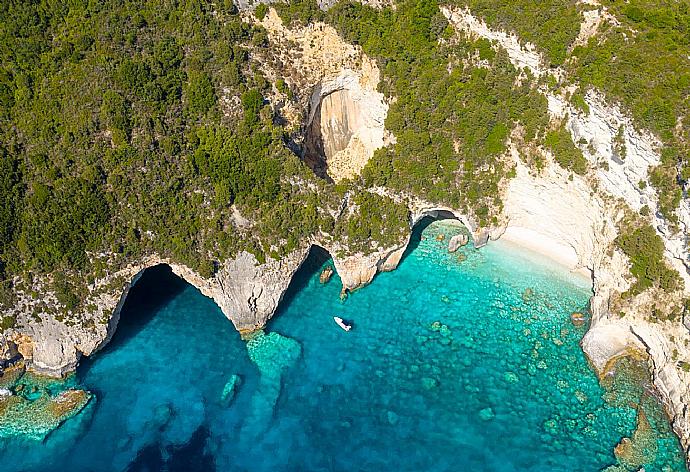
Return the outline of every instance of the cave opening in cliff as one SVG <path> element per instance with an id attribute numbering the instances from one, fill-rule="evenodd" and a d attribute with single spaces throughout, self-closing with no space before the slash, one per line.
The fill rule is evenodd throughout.
<path id="1" fill-rule="evenodd" d="M 335 274 L 331 256 L 326 249 L 316 245 L 312 245 L 306 258 L 291 280 L 276 313 L 278 314 L 282 308 L 288 306 L 294 297 L 307 286 L 310 280 L 316 273 L 320 273 L 326 265 L 333 270 L 332 274 Z"/>
<path id="2" fill-rule="evenodd" d="M 304 161 L 318 177 L 331 181 L 334 174 L 332 168 L 334 159 L 338 154 L 346 151 L 355 132 L 360 126 L 362 112 L 358 101 L 353 99 L 350 91 L 346 89 L 341 89 L 328 94 L 321 98 L 312 114 L 305 131 L 304 155 Z"/>
<path id="3" fill-rule="evenodd" d="M 136 335 L 151 321 L 157 311 L 181 293 L 189 284 L 174 273 L 168 264 L 159 264 L 145 269 L 130 289 L 121 310 L 116 332 L 112 339 L 106 347 L 106 350 L 112 350 Z"/>
<path id="4" fill-rule="evenodd" d="M 414 224 L 410 237 L 410 241 L 401 258 L 401 264 L 405 259 L 406 257 L 418 247 L 422 240 L 422 234 L 425 229 L 435 221 L 448 220 L 459 220 L 452 212 L 440 209 L 441 210 L 435 210 L 428 212 Z"/>

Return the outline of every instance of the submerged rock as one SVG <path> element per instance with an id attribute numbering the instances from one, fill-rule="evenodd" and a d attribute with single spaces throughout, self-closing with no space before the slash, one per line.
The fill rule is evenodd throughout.
<path id="1" fill-rule="evenodd" d="M 241 384 L 241 378 L 238 374 L 233 374 L 225 385 L 222 392 L 221 396 L 221 400 L 228 403 L 228 404 L 232 402 L 235 396 L 237 390 Z"/>
<path id="2" fill-rule="evenodd" d="M 301 355 L 301 345 L 295 340 L 273 332 L 267 334 L 263 331 L 257 331 L 247 342 L 247 349 L 250 359 L 257 367 L 260 373 L 259 384 L 252 398 L 251 414 L 246 418 L 243 431 L 251 436 L 261 434 L 268 426 L 272 417 L 275 404 L 280 394 L 283 372 L 295 364 Z"/>
<path id="3" fill-rule="evenodd" d="M 449 242 L 448 251 L 452 253 L 456 252 L 459 248 L 466 245 L 469 241 L 469 237 L 465 233 L 461 233 L 450 238 Z"/>
<path id="4" fill-rule="evenodd" d="M 430 390 L 435 388 L 439 386 L 439 381 L 433 378 L 429 377 L 422 377 L 421 381 L 422 385 L 426 390 Z"/>
<path id="5" fill-rule="evenodd" d="M 495 414 L 492 409 L 492 408 L 488 407 L 481 410 L 480 409 L 479 415 L 480 419 L 484 421 L 488 421 L 492 420 L 495 416 Z"/>
<path id="6" fill-rule="evenodd" d="M 36 400 L 29 400 L 19 395 L 14 395 L 0 399 L 0 438 L 6 438 L 20 436 L 36 440 L 41 440 L 65 421 L 79 413 L 91 400 L 92 394 L 84 390 L 74 389 L 68 389 L 53 397 L 42 395 Z"/>
<path id="7" fill-rule="evenodd" d="M 570 317 L 571 321 L 573 325 L 579 327 L 584 325 L 586 321 L 586 315 L 580 312 L 573 312 Z"/>
<path id="8" fill-rule="evenodd" d="M 9 389 L 15 386 L 19 379 L 24 375 L 25 371 L 25 366 L 23 362 L 20 362 L 15 365 L 5 369 L 0 377 L 0 388 L 4 388 Z"/>
<path id="9" fill-rule="evenodd" d="M 507 382 L 512 383 L 516 383 L 520 380 L 519 379 L 518 375 L 513 372 L 507 372 L 504 374 L 504 378 Z"/>
<path id="10" fill-rule="evenodd" d="M 257 365 L 262 376 L 277 377 L 281 375 L 283 370 L 293 365 L 301 355 L 301 347 L 299 343 L 293 339 L 282 336 L 280 334 L 273 332 L 267 334 L 263 331 L 259 331 L 247 341 L 247 348 L 250 359 L 253 363 Z"/>
<path id="11" fill-rule="evenodd" d="M 637 426 L 631 438 L 623 438 L 615 448 L 614 453 L 620 465 L 630 468 L 637 468 L 653 462 L 656 456 L 658 447 L 655 435 L 647 418 L 643 411 L 639 408 L 637 418 Z"/>
<path id="12" fill-rule="evenodd" d="M 529 303 L 533 297 L 534 293 L 533 289 L 528 287 L 524 291 L 522 295 L 523 302 L 525 303 Z"/>

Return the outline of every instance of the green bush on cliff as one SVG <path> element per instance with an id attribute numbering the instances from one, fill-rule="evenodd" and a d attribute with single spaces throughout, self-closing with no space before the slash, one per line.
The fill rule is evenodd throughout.
<path id="1" fill-rule="evenodd" d="M 563 125 L 558 128 L 547 133 L 544 144 L 552 153 L 556 162 L 564 168 L 571 170 L 576 173 L 581 175 L 587 172 L 588 164 L 581 150 L 574 145 L 569 132 Z"/>
<path id="2" fill-rule="evenodd" d="M 472 14 L 485 20 L 491 28 L 507 31 L 514 31 L 522 41 L 530 42 L 538 46 L 545 54 L 547 59 L 554 65 L 561 65 L 568 57 L 568 47 L 577 37 L 581 20 L 577 2 L 570 0 L 544 0 L 537 2 L 529 0 L 451 0 L 451 4 L 460 7 L 468 7 Z"/>
<path id="3" fill-rule="evenodd" d="M 621 25 L 608 27 L 585 45 L 576 47 L 573 52 L 575 59 L 569 67 L 571 73 L 583 86 L 592 85 L 603 91 L 610 100 L 621 102 L 640 126 L 650 130 L 660 137 L 668 150 L 664 153 L 661 166 L 652 174 L 653 184 L 659 191 L 661 213 L 675 222 L 674 212 L 678 205 L 681 191 L 678 185 L 678 168 L 682 168 L 680 178 L 685 179 L 684 169 L 690 167 L 690 103 L 687 92 L 690 88 L 690 41 L 688 37 L 688 25 L 690 21 L 690 7 L 687 2 L 668 2 L 661 0 L 612 0 L 605 2 L 610 13 L 616 16 Z"/>
<path id="4" fill-rule="evenodd" d="M 349 248 L 367 254 L 376 248 L 371 244 L 375 242 L 378 247 L 388 248 L 401 243 L 409 233 L 409 211 L 405 203 L 397 203 L 390 198 L 366 191 L 359 191 L 350 197 L 356 211 L 347 214 L 337 220 L 333 233 L 334 237 L 345 240 Z"/>
<path id="5" fill-rule="evenodd" d="M 626 223 L 621 229 L 619 236 L 615 240 L 616 245 L 629 257 L 631 265 L 631 273 L 636 279 L 628 291 L 628 295 L 636 295 L 651 287 L 659 287 L 668 292 L 678 289 L 681 282 L 679 274 L 667 266 L 664 259 L 664 246 L 663 241 L 652 226 L 647 224 L 636 227 L 631 227 Z"/>
<path id="6" fill-rule="evenodd" d="M 13 316 L 2 316 L 4 317 L 0 317 L 0 332 L 10 329 L 15 327 L 16 323 L 16 318 Z"/>
<path id="7" fill-rule="evenodd" d="M 690 22 L 690 5 L 686 2 L 670 2 L 663 0 L 606 0 L 601 3 L 615 19 L 615 24 L 606 19 L 587 43 L 576 46 L 569 52 L 579 32 L 583 12 L 594 7 L 570 0 L 551 0 L 539 2 L 524 0 L 452 0 L 451 4 L 461 8 L 469 8 L 472 14 L 486 21 L 490 27 L 516 33 L 520 40 L 534 43 L 551 65 L 562 65 L 567 72 L 566 81 L 579 85 L 583 91 L 590 87 L 603 91 L 610 102 L 621 104 L 626 112 L 633 116 L 638 126 L 650 130 L 660 137 L 666 148 L 675 149 L 674 153 L 666 153 L 661 165 L 655 173 L 654 185 L 659 192 L 661 213 L 672 221 L 676 220 L 675 212 L 681 195 L 680 183 L 688 181 L 690 170 L 690 102 L 686 91 L 690 88 L 690 41 L 687 36 Z M 574 104 L 587 113 L 588 108 L 577 93 L 572 98 Z"/>

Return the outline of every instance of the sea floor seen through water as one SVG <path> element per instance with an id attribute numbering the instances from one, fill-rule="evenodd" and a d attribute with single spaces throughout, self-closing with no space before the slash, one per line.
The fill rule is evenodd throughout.
<path id="1" fill-rule="evenodd" d="M 615 392 L 603 390 L 578 345 L 587 327 L 575 327 L 569 318 L 573 311 L 585 311 L 590 293 L 588 281 L 499 242 L 477 251 L 469 245 L 452 254 L 447 251 L 448 238 L 460 228 L 442 220 L 416 232 L 416 239 L 397 270 L 377 276 L 373 283 L 340 301 L 340 282 L 336 274 L 326 285 L 319 282 L 320 269 L 332 263 L 315 253 L 298 273 L 278 312 L 262 334 L 245 343 L 212 301 L 162 267 L 149 269 L 129 294 L 116 335 L 106 349 L 80 364 L 76 381 L 95 395 L 87 407 L 41 442 L 16 437 L 0 440 L 0 462 L 2 471 L 273 471 L 278 470 L 349 471 L 405 470 L 460 471 L 597 471 L 614 465 L 616 470 L 685 471 L 681 450 L 658 403 L 645 390 L 622 377 L 613 382 Z M 353 324 L 351 332 L 342 331 L 332 320 L 336 315 Z M 624 436 L 635 439 L 629 444 L 614 450 Z"/>

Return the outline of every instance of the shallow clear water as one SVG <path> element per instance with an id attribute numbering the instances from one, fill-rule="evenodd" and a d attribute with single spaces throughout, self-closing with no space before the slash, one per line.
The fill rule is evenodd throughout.
<path id="1" fill-rule="evenodd" d="M 481 249 L 463 248 L 464 262 L 446 251 L 447 241 L 436 241 L 435 234 L 453 232 L 444 222 L 432 224 L 395 272 L 378 275 L 373 283 L 341 302 L 337 275 L 326 285 L 319 284 L 318 271 L 322 261 L 310 260 L 299 274 L 279 312 L 266 329 L 270 334 L 247 346 L 212 301 L 162 268 L 149 270 L 129 295 L 116 336 L 106 350 L 82 364 L 77 375 L 81 384 L 96 394 L 97 400 L 41 443 L 16 439 L 0 442 L 2 471 L 216 470 L 362 470 L 595 471 L 615 463 L 614 446 L 635 429 L 636 411 L 626 402 L 609 405 L 578 344 L 586 328 L 575 328 L 569 320 L 570 312 L 585 309 L 589 295 L 587 282 L 499 243 Z M 657 409 L 651 415 L 657 438 L 657 450 L 647 470 L 684 470 L 679 446 Z M 355 324 L 348 334 L 334 324 L 334 314 Z"/>

